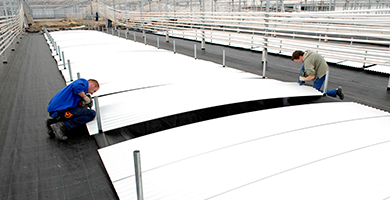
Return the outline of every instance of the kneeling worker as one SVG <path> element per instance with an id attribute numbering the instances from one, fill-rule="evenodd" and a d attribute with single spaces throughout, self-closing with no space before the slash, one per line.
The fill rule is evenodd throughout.
<path id="1" fill-rule="evenodd" d="M 299 50 L 292 53 L 291 60 L 300 63 L 304 63 L 302 66 L 298 83 L 303 83 L 310 80 L 314 81 L 313 87 L 318 90 L 324 92 L 320 90 L 324 83 L 326 76 L 326 72 L 330 69 L 326 62 L 324 58 L 319 54 L 315 52 L 308 50 L 304 52 Z M 340 86 L 336 89 L 332 90 L 326 90 L 326 94 L 332 97 L 338 97 L 342 100 L 344 99 L 344 95 Z"/>
<path id="2" fill-rule="evenodd" d="M 99 88 L 99 84 L 96 80 L 92 79 L 87 80 L 81 78 L 68 85 L 58 92 L 51 100 L 48 105 L 47 111 L 52 119 L 47 119 L 46 122 L 47 128 L 47 132 L 50 136 L 54 136 L 61 140 L 67 140 L 67 135 L 66 137 L 65 132 L 73 129 L 81 125 L 83 125 L 94 119 L 96 115 L 95 111 L 90 109 L 92 105 L 91 96 L 93 93 L 97 92 Z"/>

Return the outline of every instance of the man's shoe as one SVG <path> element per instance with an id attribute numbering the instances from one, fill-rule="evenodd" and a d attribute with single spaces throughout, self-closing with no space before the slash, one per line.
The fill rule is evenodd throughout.
<path id="1" fill-rule="evenodd" d="M 65 134 L 66 128 L 64 123 L 62 122 L 58 122 L 50 125 L 53 130 L 54 133 L 56 138 L 58 138 L 60 140 L 67 140 L 67 136 L 65 136 Z"/>
<path id="2" fill-rule="evenodd" d="M 342 101 L 344 99 L 344 95 L 342 91 L 342 87 L 340 85 L 339 88 L 335 89 L 337 90 L 337 95 Z"/>
<path id="3" fill-rule="evenodd" d="M 46 130 L 47 134 L 51 137 L 55 137 L 53 130 L 50 125 L 55 122 L 52 121 L 55 119 L 47 119 L 45 120 L 46 126 Z"/>

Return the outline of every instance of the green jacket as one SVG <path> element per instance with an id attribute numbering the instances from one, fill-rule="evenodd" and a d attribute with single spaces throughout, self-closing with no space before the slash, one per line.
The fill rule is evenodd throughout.
<path id="1" fill-rule="evenodd" d="M 316 77 L 312 80 L 315 81 L 319 78 L 322 78 L 326 73 L 329 69 L 329 67 L 326 62 L 324 58 L 319 54 L 315 52 L 307 50 L 306 50 L 304 56 L 303 54 L 304 69 L 303 73 L 304 72 L 303 76 L 307 77 L 308 76 L 314 76 Z"/>

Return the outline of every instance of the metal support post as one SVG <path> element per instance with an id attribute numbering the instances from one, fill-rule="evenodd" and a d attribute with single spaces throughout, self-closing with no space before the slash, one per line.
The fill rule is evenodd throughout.
<path id="1" fill-rule="evenodd" d="M 134 42 L 136 42 L 136 34 L 134 32 Z"/>
<path id="2" fill-rule="evenodd" d="M 267 48 L 264 48 L 263 51 L 263 76 L 262 74 L 263 78 L 267 78 L 265 76 L 266 69 L 267 57 Z"/>
<path id="3" fill-rule="evenodd" d="M 67 61 L 68 61 L 69 74 L 70 76 L 70 81 L 73 81 L 71 69 L 70 62 L 69 58 Z"/>
<path id="4" fill-rule="evenodd" d="M 66 65 L 65 61 L 64 52 L 62 50 L 62 57 L 64 69 L 66 69 Z"/>
<path id="5" fill-rule="evenodd" d="M 223 50 L 223 67 L 225 67 L 225 50 Z"/>
<path id="6" fill-rule="evenodd" d="M 169 34 L 167 30 L 166 35 L 166 42 L 169 42 Z"/>
<path id="7" fill-rule="evenodd" d="M 2 59 L 4 64 L 7 63 L 8 63 L 6 53 L 6 51 L 4 51 L 1 56 L 2 56 Z"/>
<path id="8" fill-rule="evenodd" d="M 173 49 L 174 53 L 176 53 L 175 40 L 173 42 Z"/>
<path id="9" fill-rule="evenodd" d="M 100 110 L 99 105 L 98 96 L 96 96 L 95 98 L 94 96 L 94 101 L 95 107 L 96 117 L 97 125 L 99 133 L 102 133 L 103 132 L 101 122 Z"/>
<path id="10" fill-rule="evenodd" d="M 387 91 L 390 91 L 390 77 L 389 75 L 389 80 L 387 88 Z"/>
<path id="11" fill-rule="evenodd" d="M 146 35 L 144 35 L 144 44 L 147 45 Z"/>
<path id="12" fill-rule="evenodd" d="M 159 38 L 157 36 L 157 47 L 159 50 Z"/>
<path id="13" fill-rule="evenodd" d="M 197 54 L 196 47 L 196 43 L 194 46 L 194 58 L 197 59 Z"/>
<path id="14" fill-rule="evenodd" d="M 127 37 L 128 33 L 126 30 L 125 34 L 125 38 L 128 39 L 128 35 Z"/>
<path id="15" fill-rule="evenodd" d="M 326 96 L 327 92 L 328 82 L 329 74 L 329 70 L 327 71 L 325 77 L 326 75 L 325 79 L 323 91 L 323 96 Z"/>
<path id="16" fill-rule="evenodd" d="M 59 56 L 59 61 L 62 61 L 61 57 L 62 59 L 61 54 L 61 53 L 56 54 Z M 62 52 L 60 50 L 60 46 L 57 47 L 58 51 L 58 52 Z"/>
<path id="17" fill-rule="evenodd" d="M 136 182 L 137 194 L 138 200 L 143 200 L 143 193 L 142 176 L 141 163 L 140 156 L 140 152 L 141 151 L 137 150 L 133 152 L 134 160 L 135 176 Z"/>
<path id="18" fill-rule="evenodd" d="M 201 46 L 201 50 L 205 50 L 205 38 L 202 38 Z"/>
<path id="19" fill-rule="evenodd" d="M 366 61 L 367 59 L 367 53 L 369 52 L 365 51 L 364 61 L 365 60 Z M 363 64 L 363 68 L 367 67 L 366 66 L 366 62 L 365 61 Z"/>
<path id="20" fill-rule="evenodd" d="M 80 77 L 80 72 L 78 72 L 77 75 L 77 79 L 80 79 L 81 75 Z"/>

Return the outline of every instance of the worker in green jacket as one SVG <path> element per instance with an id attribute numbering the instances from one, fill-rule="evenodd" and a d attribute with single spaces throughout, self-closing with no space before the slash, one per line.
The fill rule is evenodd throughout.
<path id="1" fill-rule="evenodd" d="M 310 80 L 314 81 L 313 87 L 322 92 L 321 87 L 322 87 L 326 77 L 326 72 L 330 69 L 326 62 L 324 58 L 319 54 L 315 52 L 307 50 L 304 52 L 299 50 L 292 53 L 291 61 L 292 60 L 298 63 L 303 63 L 300 73 L 299 82 L 301 84 L 305 82 Z M 342 100 L 344 99 L 344 95 L 340 86 L 336 89 L 332 90 L 326 90 L 326 94 L 332 97 L 338 97 Z"/>

